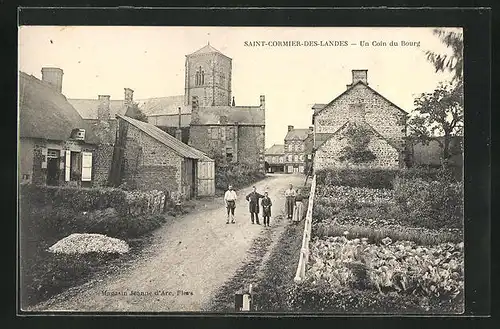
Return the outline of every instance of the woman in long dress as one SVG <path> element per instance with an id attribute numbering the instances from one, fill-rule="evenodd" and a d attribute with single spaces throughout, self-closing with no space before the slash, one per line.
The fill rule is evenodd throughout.
<path id="1" fill-rule="evenodd" d="M 294 208 L 292 222 L 295 224 L 299 223 L 302 220 L 304 207 L 303 202 L 304 197 L 301 194 L 301 192 L 299 188 L 296 193 L 295 199 L 295 203 Z"/>

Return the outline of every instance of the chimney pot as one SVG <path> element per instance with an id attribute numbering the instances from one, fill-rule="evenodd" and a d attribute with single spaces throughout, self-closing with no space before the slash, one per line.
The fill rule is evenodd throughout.
<path id="1" fill-rule="evenodd" d="M 46 82 L 47 83 L 55 90 L 60 93 L 62 93 L 62 88 L 63 70 L 59 68 L 53 67 L 43 67 L 41 71 L 42 75 L 42 81 Z"/>
<path id="2" fill-rule="evenodd" d="M 356 82 L 361 81 L 366 84 L 368 84 L 367 79 L 367 71 L 369 70 L 363 69 L 356 69 L 352 70 L 352 84 L 353 86 Z"/>
<path id="3" fill-rule="evenodd" d="M 265 109 L 265 95 L 260 95 L 260 105 L 261 109 Z"/>
<path id="4" fill-rule="evenodd" d="M 294 128 L 294 126 L 292 125 L 288 125 L 288 132 L 292 131 Z"/>
<path id="5" fill-rule="evenodd" d="M 310 132 L 313 132 L 314 130 L 314 126 L 310 126 L 309 129 Z"/>
<path id="6" fill-rule="evenodd" d="M 135 91 L 129 88 L 124 88 L 124 101 L 127 106 L 132 104 L 133 100 L 133 92 Z"/>

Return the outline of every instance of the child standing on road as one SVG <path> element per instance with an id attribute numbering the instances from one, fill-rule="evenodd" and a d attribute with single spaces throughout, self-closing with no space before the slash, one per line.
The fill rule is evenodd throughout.
<path id="1" fill-rule="evenodd" d="M 264 194 L 264 198 L 262 199 L 261 203 L 263 210 L 263 212 L 264 226 L 270 227 L 269 223 L 271 215 L 271 208 L 272 204 L 271 200 L 268 195 L 268 194 L 267 190 Z"/>

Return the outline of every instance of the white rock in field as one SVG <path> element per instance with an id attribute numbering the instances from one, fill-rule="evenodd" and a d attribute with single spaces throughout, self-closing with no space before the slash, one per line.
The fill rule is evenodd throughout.
<path id="1" fill-rule="evenodd" d="M 74 233 L 60 240 L 49 248 L 48 250 L 53 253 L 74 254 L 83 254 L 93 252 L 118 253 L 121 254 L 129 252 L 129 246 L 125 241 L 100 234 L 86 234 Z"/>

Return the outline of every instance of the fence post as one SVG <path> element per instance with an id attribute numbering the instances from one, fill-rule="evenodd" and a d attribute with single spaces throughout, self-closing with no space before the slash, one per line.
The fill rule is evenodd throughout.
<path id="1" fill-rule="evenodd" d="M 311 188 L 309 198 L 308 207 L 305 220 L 301 251 L 300 252 L 299 262 L 297 268 L 296 275 L 294 281 L 297 283 L 301 282 L 305 276 L 306 268 L 309 258 L 309 243 L 311 235 L 312 221 L 312 213 L 315 193 L 316 185 L 316 175 L 314 175 L 311 184 Z"/>

